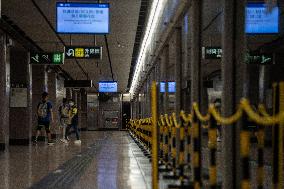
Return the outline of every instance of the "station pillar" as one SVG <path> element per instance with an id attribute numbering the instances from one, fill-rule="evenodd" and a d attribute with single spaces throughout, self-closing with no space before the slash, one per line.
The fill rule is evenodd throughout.
<path id="1" fill-rule="evenodd" d="M 9 48 L 10 54 L 9 56 L 10 60 L 10 77 L 11 89 L 9 115 L 9 143 L 12 145 L 29 145 L 32 134 L 32 117 L 35 117 L 32 113 L 32 98 L 31 94 L 32 90 L 31 88 L 32 84 L 32 69 L 30 64 L 29 66 L 29 53 L 25 50 L 20 47 L 15 47 L 17 46 Z"/>
<path id="2" fill-rule="evenodd" d="M 0 65 L 1 63 L 0 72 L 0 124 L 0 151 L 5 150 L 6 145 L 9 143 L 9 105 L 10 85 L 10 63 L 8 58 L 9 56 L 7 49 L 6 41 L 7 39 L 5 34 L 1 33 L 0 34 Z"/>
<path id="3" fill-rule="evenodd" d="M 246 68 L 244 62 L 244 57 L 246 49 L 245 32 L 244 24 L 245 22 L 245 12 L 246 0 L 223 0 L 224 14 L 224 25 L 222 35 L 222 47 L 223 51 L 221 71 L 222 70 L 223 87 L 222 100 L 222 115 L 226 117 L 231 115 L 236 112 L 236 108 L 241 98 L 247 96 L 246 83 Z M 230 126 L 222 127 L 223 138 L 222 139 L 222 155 L 223 153 L 222 161 L 225 162 L 221 168 L 221 170 L 223 177 L 222 188 L 229 188 L 233 189 L 240 188 L 240 167 L 241 167 L 239 154 L 239 136 L 241 127 L 238 123 Z"/>

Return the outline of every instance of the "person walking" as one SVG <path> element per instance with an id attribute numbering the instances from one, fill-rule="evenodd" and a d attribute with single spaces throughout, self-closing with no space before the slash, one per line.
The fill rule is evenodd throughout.
<path id="1" fill-rule="evenodd" d="M 50 145 L 54 144 L 54 143 L 51 138 L 50 125 L 53 121 L 54 120 L 53 118 L 52 105 L 50 101 L 48 101 L 48 94 L 47 92 L 43 92 L 42 95 L 42 100 L 38 103 L 37 108 L 37 116 L 38 122 L 36 130 L 37 130 L 35 141 L 36 144 L 42 128 L 45 128 L 46 134 L 48 138 L 48 144 Z"/>
<path id="2" fill-rule="evenodd" d="M 71 100 L 69 101 L 70 111 L 70 120 L 71 124 L 67 126 L 65 139 L 68 140 L 68 136 L 71 134 L 70 129 L 73 128 L 73 131 L 74 129 L 76 135 L 76 139 L 74 143 L 77 144 L 81 144 L 81 143 L 78 127 L 78 111 L 77 107 L 74 102 L 75 101 Z"/>
<path id="3" fill-rule="evenodd" d="M 62 139 L 60 139 L 61 142 L 66 143 L 67 143 L 67 140 L 65 139 L 66 133 L 66 128 L 68 124 L 69 126 L 70 122 L 69 114 L 70 110 L 70 107 L 67 101 L 67 98 L 63 98 L 63 101 L 61 107 L 60 105 L 58 112 L 59 110 L 60 126 L 62 133 Z"/>

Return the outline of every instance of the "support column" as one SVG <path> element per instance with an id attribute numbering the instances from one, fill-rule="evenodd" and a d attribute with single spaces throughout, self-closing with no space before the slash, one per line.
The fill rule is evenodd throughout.
<path id="1" fill-rule="evenodd" d="M 6 35 L 2 33 L 0 35 L 0 65 L 1 63 L 0 72 L 0 124 L 0 151 L 5 150 L 6 145 L 9 143 L 9 105 L 10 85 L 10 68 L 9 55 L 7 50 L 6 41 Z"/>
<path id="2" fill-rule="evenodd" d="M 223 51 L 222 66 L 223 91 L 222 98 L 222 112 L 223 116 L 228 116 L 234 113 L 241 97 L 246 96 L 247 92 L 245 88 L 245 83 L 246 71 L 244 61 L 244 56 L 246 48 L 245 41 L 244 25 L 245 21 L 245 10 L 246 0 L 223 0 L 224 10 L 224 25 L 222 39 L 222 47 Z M 229 188 L 233 189 L 240 188 L 240 167 L 241 167 L 239 155 L 239 134 L 241 126 L 236 124 L 231 126 L 222 127 L 223 136 L 222 143 L 222 153 L 223 157 L 221 161 L 226 162 L 226 166 L 222 166 L 223 184 L 222 188 Z"/>
<path id="3" fill-rule="evenodd" d="M 46 70 L 46 66 L 34 65 L 31 67 L 33 68 L 32 71 L 32 117 L 33 122 L 32 124 L 34 128 L 37 124 L 37 106 L 39 102 L 40 102 L 42 98 L 41 96 L 44 91 L 48 92 L 48 85 L 47 80 L 48 82 L 48 76 Z"/>
<path id="4" fill-rule="evenodd" d="M 87 92 L 86 90 L 82 90 L 81 93 L 81 130 L 87 130 L 88 125 L 87 124 L 87 113 L 88 115 L 87 108 L 88 108 L 87 105 Z"/>
<path id="5" fill-rule="evenodd" d="M 13 95 L 13 100 L 10 101 L 10 114 L 9 118 L 10 124 L 9 122 L 10 128 L 10 144 L 23 145 L 28 145 L 30 142 L 32 130 L 32 119 L 33 115 L 32 112 L 31 89 L 31 67 L 28 60 L 29 59 L 28 52 L 23 49 L 15 47 L 10 48 L 10 64 L 11 68 L 10 72 L 11 76 L 11 98 Z"/>
<path id="6" fill-rule="evenodd" d="M 69 88 L 65 88 L 66 92 L 66 96 L 67 100 L 73 99 L 72 98 L 72 90 Z"/>
<path id="7" fill-rule="evenodd" d="M 190 26 L 190 30 L 192 38 L 191 39 L 191 80 L 191 100 L 192 104 L 193 102 L 200 103 L 200 92 L 201 88 L 200 86 L 201 82 L 200 77 L 201 55 L 201 37 L 202 16 L 201 12 L 202 8 L 202 0 L 192 0 L 191 10 L 190 11 L 191 15 L 192 26 Z"/>
<path id="8" fill-rule="evenodd" d="M 181 27 L 179 27 L 175 29 L 175 50 L 175 72 L 176 90 L 176 94 L 175 101 L 176 99 L 175 106 L 175 111 L 178 116 L 182 106 L 182 104 L 181 106 L 182 100 L 182 92 L 181 94 L 182 88 L 182 76 L 183 78 L 182 69 L 182 41 L 181 43 L 182 32 Z"/>
<path id="9" fill-rule="evenodd" d="M 58 133 L 60 132 L 57 126 L 60 125 L 59 120 L 58 110 L 60 105 L 63 102 L 61 101 L 57 102 L 57 96 L 56 92 L 57 90 L 56 73 L 52 70 L 47 73 L 48 77 L 47 85 L 48 83 L 47 89 L 48 87 L 49 100 L 52 104 L 53 108 L 52 107 L 53 111 L 54 120 L 53 123 L 51 125 L 51 133 L 54 134 Z"/>
<path id="10" fill-rule="evenodd" d="M 77 91 L 73 89 L 72 90 L 72 99 L 77 106 Z"/>

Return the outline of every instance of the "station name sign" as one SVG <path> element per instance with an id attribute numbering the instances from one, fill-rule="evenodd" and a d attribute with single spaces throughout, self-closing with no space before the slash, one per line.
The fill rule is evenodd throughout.
<path id="1" fill-rule="evenodd" d="M 222 48 L 220 47 L 202 47 L 202 55 L 203 59 L 221 59 L 222 57 Z"/>
<path id="2" fill-rule="evenodd" d="M 102 59 L 102 47 L 97 47 L 99 46 L 94 47 L 90 47 L 74 46 L 66 46 L 65 49 L 65 58 L 68 59 Z"/>
<path id="3" fill-rule="evenodd" d="M 30 64 L 37 65 L 60 65 L 64 64 L 64 53 L 58 52 L 51 52 L 53 53 L 47 52 L 31 52 L 30 55 Z"/>

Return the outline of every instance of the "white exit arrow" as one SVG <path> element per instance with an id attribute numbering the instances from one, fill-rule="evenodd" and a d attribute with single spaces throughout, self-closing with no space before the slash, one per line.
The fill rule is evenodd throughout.
<path id="1" fill-rule="evenodd" d="M 68 49 L 68 50 L 67 54 L 66 52 L 67 56 L 72 56 L 70 55 L 75 56 L 75 52 L 74 49 Z"/>

